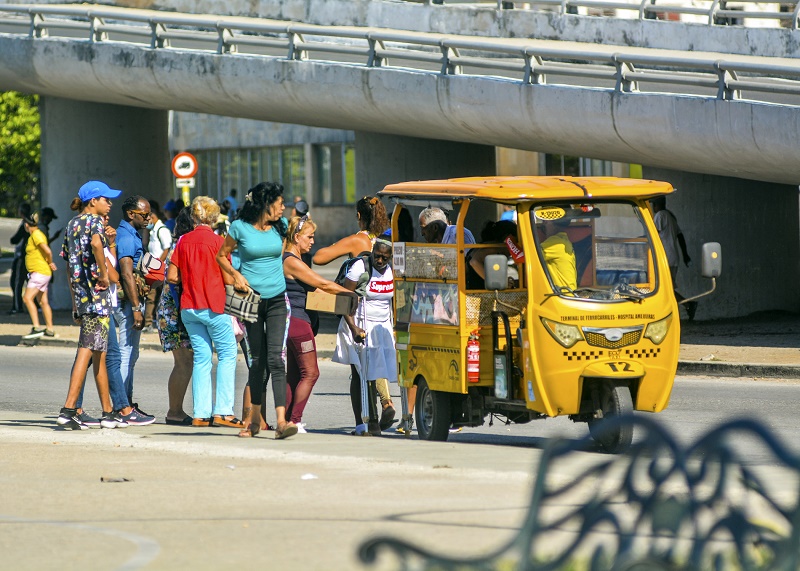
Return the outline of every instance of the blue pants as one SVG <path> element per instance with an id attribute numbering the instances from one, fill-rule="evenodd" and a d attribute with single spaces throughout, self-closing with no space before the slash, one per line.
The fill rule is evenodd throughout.
<path id="1" fill-rule="evenodd" d="M 141 331 L 133 329 L 133 308 L 129 301 L 121 301 L 118 307 L 114 310 L 113 314 L 118 330 L 119 363 L 118 364 L 128 403 L 133 403 L 133 388 L 134 368 L 139 356 L 139 347 Z M 111 366 L 109 362 L 109 378 L 111 379 Z M 109 357 L 111 357 L 111 351 L 109 346 Z M 116 399 L 114 402 L 116 407 Z"/>
<path id="2" fill-rule="evenodd" d="M 181 309 L 181 318 L 189 335 L 193 351 L 192 393 L 193 399 L 193 418 L 209 418 L 213 415 L 228 416 L 233 414 L 237 346 L 230 316 L 226 314 L 219 314 L 207 309 L 198 310 L 190 309 Z M 216 398 L 212 406 L 212 342 L 218 356 L 216 387 Z"/>

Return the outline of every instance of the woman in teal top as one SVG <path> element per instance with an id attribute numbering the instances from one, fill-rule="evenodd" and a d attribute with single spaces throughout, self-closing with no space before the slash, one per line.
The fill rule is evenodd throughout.
<path id="1" fill-rule="evenodd" d="M 262 398 L 265 388 L 265 371 L 271 374 L 277 421 L 276 438 L 281 439 L 297 433 L 297 426 L 285 419 L 286 391 L 286 371 L 284 358 L 290 313 L 282 262 L 282 244 L 286 235 L 287 223 L 282 214 L 284 209 L 283 186 L 277 183 L 260 183 L 247 192 L 237 220 L 233 222 L 216 259 L 223 271 L 232 277 L 235 289 L 246 292 L 250 287 L 261 295 L 256 322 L 245 323 L 252 356 L 248 382 L 252 404 L 249 417 L 243 412 L 246 428 L 239 433 L 243 437 L 255 436 L 260 431 Z M 234 249 L 239 250 L 240 270 L 234 269 L 228 258 Z"/>

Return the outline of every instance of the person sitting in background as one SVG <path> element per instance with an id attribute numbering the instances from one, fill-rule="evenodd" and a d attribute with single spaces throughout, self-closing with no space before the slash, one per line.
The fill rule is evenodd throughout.
<path id="1" fill-rule="evenodd" d="M 566 287 L 574 291 L 577 287 L 577 278 L 576 259 L 573 246 L 566 233 L 570 223 L 569 218 L 543 221 L 542 226 L 545 239 L 540 246 L 551 278 L 555 287 Z"/>
<path id="2" fill-rule="evenodd" d="M 496 248 L 485 248 L 471 249 L 466 255 L 467 266 L 466 271 L 466 289 L 485 289 L 485 280 L 484 259 L 491 254 L 501 254 L 506 255 L 510 252 L 505 244 Z M 488 221 L 481 233 L 481 244 L 502 243 L 508 237 L 517 238 L 517 226 L 514 222 L 506 221 Z"/>
<path id="3" fill-rule="evenodd" d="M 286 290 L 291 306 L 291 313 L 287 347 L 287 384 L 286 417 L 297 426 L 300 433 L 306 432 L 302 418 L 303 412 L 319 374 L 315 341 L 310 318 L 305 309 L 307 293 L 319 289 L 327 293 L 353 295 L 351 291 L 332 281 L 322 278 L 302 261 L 301 256 L 309 251 L 313 245 L 316 225 L 308 216 L 294 217 L 289 221 L 283 257 L 283 271 L 286 282 Z"/>
<path id="4" fill-rule="evenodd" d="M 419 216 L 419 221 L 422 235 L 426 242 L 431 243 L 455 244 L 457 225 L 449 225 L 445 213 L 441 208 L 435 207 L 428 207 L 421 212 Z M 475 240 L 473 235 L 469 229 L 464 228 L 463 235 L 465 244 L 475 244 Z"/>
<path id="5" fill-rule="evenodd" d="M 35 214 L 33 219 L 24 218 L 23 222 L 30 237 L 27 242 L 26 249 L 25 264 L 29 272 L 26 290 L 23 296 L 23 302 L 28 312 L 32 322 L 32 329 L 29 335 L 24 335 L 23 339 L 32 339 L 44 336 L 54 337 L 53 320 L 52 310 L 49 304 L 47 292 L 52 273 L 56 268 L 46 234 L 39 229 Z M 38 314 L 37 303 L 41 308 L 46 326 L 41 328 Z"/>

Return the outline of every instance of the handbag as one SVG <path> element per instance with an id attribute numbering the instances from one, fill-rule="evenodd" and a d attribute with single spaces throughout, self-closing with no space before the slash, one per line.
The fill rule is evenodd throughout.
<path id="1" fill-rule="evenodd" d="M 148 252 L 144 252 L 141 256 L 137 265 L 136 270 L 141 276 L 147 286 L 157 286 L 165 281 L 165 265 L 160 258 L 153 256 Z"/>
<path id="2" fill-rule="evenodd" d="M 247 322 L 255 322 L 257 319 L 258 306 L 261 299 L 260 295 L 255 291 L 250 289 L 246 292 L 241 292 L 236 290 L 233 285 L 225 285 L 226 297 L 224 312 Z"/>

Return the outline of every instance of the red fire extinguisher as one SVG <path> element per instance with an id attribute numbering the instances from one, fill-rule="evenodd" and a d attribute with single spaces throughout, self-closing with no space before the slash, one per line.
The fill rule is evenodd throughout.
<path id="1" fill-rule="evenodd" d="M 467 370 L 468 382 L 473 383 L 479 382 L 480 378 L 480 348 L 478 330 L 474 330 L 470 335 L 467 344 Z"/>

